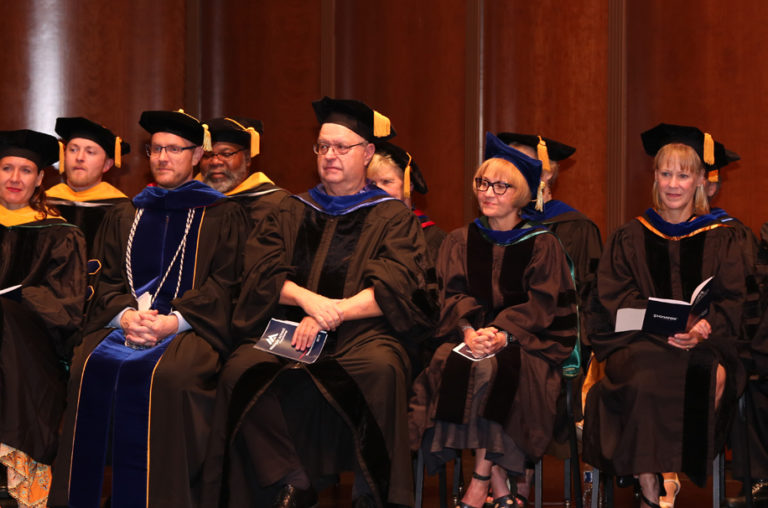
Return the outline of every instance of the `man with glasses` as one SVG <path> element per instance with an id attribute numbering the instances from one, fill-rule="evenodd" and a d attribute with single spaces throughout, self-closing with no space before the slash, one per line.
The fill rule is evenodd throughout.
<path id="1" fill-rule="evenodd" d="M 248 339 L 232 354 L 221 377 L 211 450 L 205 469 L 202 505 L 303 507 L 315 505 L 324 478 L 346 468 L 354 470 L 353 506 L 411 505 L 413 492 L 407 421 L 407 395 L 410 382 L 408 356 L 401 342 L 424 335 L 431 325 L 431 302 L 427 292 L 427 250 L 418 220 L 408 208 L 366 179 L 366 168 L 374 153 L 373 141 L 395 136 L 388 119 L 360 102 L 325 98 L 312 104 L 321 127 L 314 149 L 321 183 L 307 193 L 285 199 L 263 220 L 259 233 L 250 237 L 245 254 L 246 275 L 234 318 L 235 329 Z M 296 363 L 253 348 L 271 317 L 299 322 L 291 343 L 297 351 L 305 351 L 322 329 L 329 333 L 321 357 L 313 364 Z"/>
<path id="2" fill-rule="evenodd" d="M 146 149 L 155 185 L 148 186 L 130 202 L 118 205 L 105 217 L 97 238 L 102 269 L 84 328 L 82 344 L 75 351 L 70 378 L 69 399 L 63 435 L 54 468 L 51 505 L 99 506 L 106 458 L 111 457 L 112 475 L 111 506 L 145 506 L 184 507 L 197 505 L 200 473 L 208 439 L 218 371 L 233 346 L 229 327 L 232 303 L 238 288 L 247 219 L 242 208 L 222 194 L 193 179 L 193 168 L 202 156 L 208 130 L 194 118 L 180 111 L 144 111 L 139 122 L 152 136 Z"/>
<path id="3" fill-rule="evenodd" d="M 273 183 L 263 172 L 257 171 L 249 175 L 250 161 L 260 153 L 260 141 L 263 130 L 261 121 L 242 118 L 219 117 L 205 122 L 209 129 L 212 141 L 212 150 L 204 153 L 199 165 L 200 171 L 199 179 L 216 190 L 225 194 L 245 206 L 251 220 L 252 228 L 256 226 L 271 207 L 276 206 L 288 193 Z"/>

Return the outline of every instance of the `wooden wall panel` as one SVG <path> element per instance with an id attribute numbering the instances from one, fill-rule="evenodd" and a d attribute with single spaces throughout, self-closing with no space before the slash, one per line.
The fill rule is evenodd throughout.
<path id="1" fill-rule="evenodd" d="M 554 195 L 589 216 L 605 234 L 606 214 L 606 157 L 608 0 L 570 3 L 553 0 L 538 2 L 486 2 L 485 25 L 484 128 L 493 132 L 506 131 L 541 134 L 577 147 L 576 153 L 562 164 Z"/>
<path id="2" fill-rule="evenodd" d="M 469 183 L 464 177 L 465 140 L 464 135 L 465 68 L 464 39 L 466 9 L 463 2 L 453 2 L 449 9 L 444 1 L 432 0 L 413 2 L 403 0 L 358 2 L 354 0 L 336 0 L 336 95 L 340 97 L 360 99 L 391 118 L 399 135 L 392 141 L 409 151 L 422 169 L 429 188 L 427 196 L 416 195 L 415 204 L 423 208 L 443 229 L 451 230 L 464 224 L 463 198 Z"/>
<path id="3" fill-rule="evenodd" d="M 142 110 L 182 107 L 185 76 L 185 0 L 169 0 L 159 10 L 155 1 L 141 0 L 133 2 L 102 2 L 98 0 L 73 1 L 3 2 L 0 6 L 0 19 L 6 20 L 6 27 L 0 36 L 0 42 L 10 58 L 9 78 L 0 83 L 0 129 L 30 128 L 54 134 L 55 119 L 60 116 L 85 116 L 108 126 L 132 145 L 133 151 L 126 159 L 123 169 L 110 171 L 106 178 L 130 195 L 137 193 L 149 179 L 147 162 L 142 150 L 147 136 L 137 123 Z M 55 183 L 57 176 L 49 175 L 47 184 Z"/>
<path id="4" fill-rule="evenodd" d="M 232 0 L 225 2 L 203 2 L 201 19 L 202 31 L 202 114 L 204 118 L 223 116 L 243 116 L 262 120 L 264 124 L 261 152 L 252 166 L 264 172 L 278 184 L 294 192 L 303 192 L 317 183 L 315 159 L 312 149 L 317 133 L 317 124 L 311 102 L 320 98 L 320 67 L 321 3 L 298 0 L 275 2 L 269 1 Z"/>
<path id="5" fill-rule="evenodd" d="M 768 68 L 761 64 L 760 55 L 768 54 L 768 40 L 762 35 L 764 20 L 768 18 L 768 3 L 758 2 L 733 4 L 710 0 L 694 2 L 652 0 L 644 2 L 628 2 L 628 162 L 628 216 L 636 215 L 650 204 L 652 159 L 643 152 L 639 136 L 642 131 L 660 122 L 695 125 L 708 132 L 743 157 L 739 163 L 730 165 L 722 172 L 723 188 L 715 203 L 756 230 L 768 219 L 768 202 L 763 198 L 768 186 L 768 174 L 764 169 L 763 141 L 768 135 L 768 94 Z"/>

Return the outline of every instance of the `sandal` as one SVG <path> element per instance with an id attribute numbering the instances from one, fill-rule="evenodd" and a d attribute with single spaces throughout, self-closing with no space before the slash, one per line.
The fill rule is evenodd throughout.
<path id="1" fill-rule="evenodd" d="M 492 480 L 490 475 L 487 476 L 481 475 L 475 472 L 472 473 L 472 478 L 481 481 L 488 481 Z M 462 501 L 457 505 L 457 507 L 455 508 L 478 508 L 471 505 L 467 504 Z"/>
<path id="2" fill-rule="evenodd" d="M 516 507 L 527 508 L 528 506 L 528 499 L 520 494 L 510 494 L 512 493 L 493 499 L 493 508 L 518 508 Z"/>
<path id="3" fill-rule="evenodd" d="M 649 508 L 662 508 L 661 505 L 651 501 L 645 497 L 641 487 L 640 492 L 640 496 L 641 502 L 645 503 Z M 664 479 L 661 473 L 657 473 L 657 480 L 659 487 L 659 497 L 662 497 L 666 495 L 666 491 L 664 485 Z"/>
<path id="4" fill-rule="evenodd" d="M 665 493 L 663 497 L 671 496 L 671 500 L 663 500 L 660 498 L 659 504 L 661 508 L 673 508 L 674 506 L 677 494 L 681 491 L 681 485 L 677 476 L 674 478 L 665 478 L 663 479 Z M 666 487 L 667 484 L 671 484 L 673 488 L 670 489 Z"/>

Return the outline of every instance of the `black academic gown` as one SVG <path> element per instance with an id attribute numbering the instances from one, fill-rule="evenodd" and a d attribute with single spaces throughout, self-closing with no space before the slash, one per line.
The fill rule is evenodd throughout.
<path id="1" fill-rule="evenodd" d="M 666 223 L 653 209 L 616 230 L 607 244 L 598 269 L 595 312 L 590 323 L 591 340 L 597 360 L 606 361 L 605 376 L 590 389 L 585 406 L 584 460 L 613 474 L 624 475 L 652 472 L 683 471 L 697 484 L 705 483 L 713 455 L 722 445 L 733 413 L 735 401 L 744 384 L 744 371 L 738 356 L 737 345 L 745 295 L 745 270 L 736 231 L 709 214 L 681 224 Z M 688 301 L 699 282 L 711 276 L 713 280 L 709 313 L 706 318 L 713 328 L 709 337 L 690 350 L 684 350 L 668 345 L 666 335 L 637 331 L 614 332 L 617 312 L 620 308 L 645 308 L 650 296 Z M 718 363 L 725 368 L 727 381 L 719 409 L 714 408 L 715 374 Z"/>
<path id="2" fill-rule="evenodd" d="M 21 289 L 0 296 L 0 421 L 0 441 L 29 455 L 36 461 L 50 465 L 55 454 L 59 427 L 65 402 L 66 367 L 72 352 L 71 338 L 82 322 L 82 311 L 85 288 L 85 245 L 82 233 L 59 217 L 52 217 L 42 220 L 24 220 L 18 224 L 11 220 L 14 213 L 0 206 L 0 252 L 0 290 L 21 284 Z"/>
<path id="3" fill-rule="evenodd" d="M 136 229 L 131 258 L 137 296 L 147 284 L 152 293 L 179 245 L 190 208 L 194 208 L 177 296 L 173 297 L 179 276 L 177 259 L 168 275 L 166 283 L 152 307 L 163 313 L 178 310 L 192 329 L 173 335 L 149 350 L 135 351 L 123 345 L 122 330 L 109 327 L 112 319 L 126 307 L 137 308 L 137 301 L 131 293 L 125 253 L 137 210 L 132 202 L 119 205 L 105 217 L 99 235 L 103 250 L 98 253 L 103 266 L 85 326 L 83 344 L 75 351 L 63 437 L 54 468 L 51 503 L 93 507 L 100 496 L 104 457 L 92 451 L 110 448 L 113 470 L 112 506 L 144 506 L 183 507 L 196 506 L 199 499 L 199 481 L 208 438 L 218 373 L 233 345 L 230 330 L 231 304 L 237 292 L 242 271 L 241 258 L 247 221 L 243 208 L 199 182 L 190 182 L 165 194 L 156 187 L 148 187 L 133 200 L 144 213 Z"/>
<path id="4" fill-rule="evenodd" d="M 266 506 L 274 492 L 267 487 L 302 465 L 313 480 L 349 467 L 361 473 L 379 507 L 387 502 L 410 505 L 413 499 L 407 420 L 407 392 L 410 381 L 408 359 L 401 340 L 415 340 L 429 330 L 432 305 L 426 292 L 426 248 L 418 220 L 404 205 L 373 186 L 363 194 L 334 199 L 316 189 L 299 197 L 284 198 L 278 209 L 265 218 L 260 229 L 251 235 L 246 252 L 246 278 L 235 315 L 235 326 L 249 339 L 230 357 L 221 380 L 210 456 L 206 464 L 204 506 Z M 301 320 L 301 309 L 278 304 L 280 290 L 287 279 L 330 298 L 346 298 L 372 286 L 383 316 L 344 322 L 335 332 L 331 332 L 322 357 L 312 365 L 291 363 L 253 348 L 270 317 Z"/>

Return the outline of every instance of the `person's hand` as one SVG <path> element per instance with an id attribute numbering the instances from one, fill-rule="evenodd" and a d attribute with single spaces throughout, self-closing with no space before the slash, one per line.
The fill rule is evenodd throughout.
<path id="1" fill-rule="evenodd" d="M 668 344 L 678 348 L 688 350 L 696 346 L 699 342 L 708 338 L 711 332 L 711 326 L 706 319 L 701 319 L 692 326 L 687 332 L 675 334 L 674 336 L 668 337 Z"/>
<path id="2" fill-rule="evenodd" d="M 302 294 L 299 304 L 306 314 L 315 320 L 322 330 L 335 330 L 343 321 L 343 312 L 339 306 L 339 300 L 330 299 L 310 291 Z"/>
<path id="3" fill-rule="evenodd" d="M 129 309 L 121 315 L 120 324 L 127 341 L 142 347 L 151 347 L 157 344 L 157 337 L 154 331 L 151 327 L 154 323 L 157 310 L 139 311 Z"/>
<path id="4" fill-rule="evenodd" d="M 493 327 L 488 327 L 475 330 L 471 328 L 466 328 L 464 332 L 464 341 L 473 353 L 473 355 L 479 358 L 489 355 L 494 342 L 494 337 L 498 330 Z"/>
<path id="5" fill-rule="evenodd" d="M 291 344 L 297 351 L 304 351 L 311 347 L 318 333 L 323 329 L 313 317 L 309 316 L 305 316 L 296 328 L 292 338 Z"/>
<path id="6" fill-rule="evenodd" d="M 157 342 L 160 342 L 169 336 L 177 333 L 179 324 L 178 317 L 174 314 L 167 315 L 157 314 L 152 319 L 148 327 L 155 337 Z"/>

